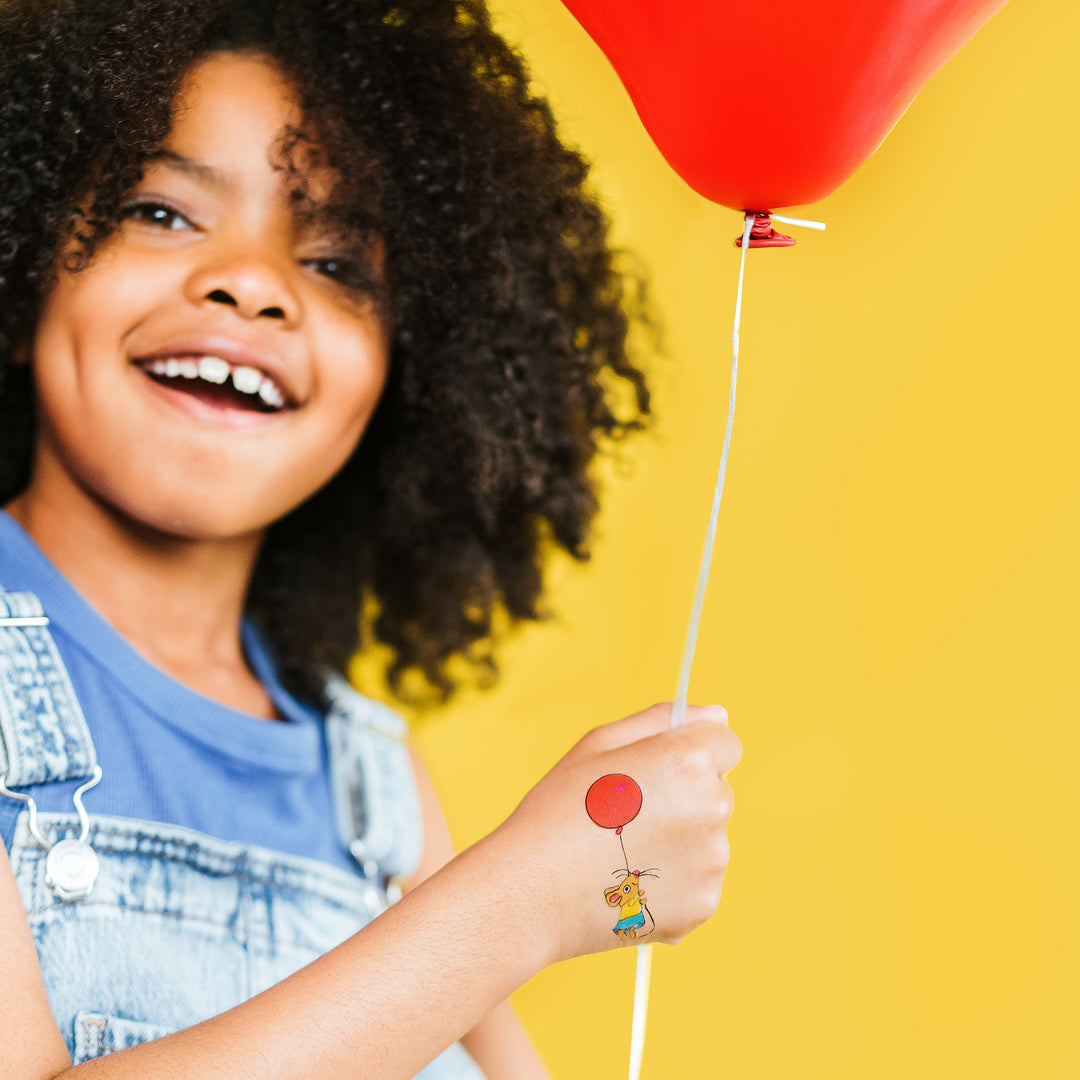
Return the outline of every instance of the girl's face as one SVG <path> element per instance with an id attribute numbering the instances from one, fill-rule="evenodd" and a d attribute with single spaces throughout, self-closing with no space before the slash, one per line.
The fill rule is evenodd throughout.
<path id="1" fill-rule="evenodd" d="M 31 495 L 52 484 L 52 495 L 92 499 L 134 522 L 174 536 L 218 539 L 256 533 L 304 501 L 341 467 L 355 448 L 377 403 L 387 370 L 389 336 L 378 307 L 363 287 L 365 273 L 331 227 L 290 198 L 288 176 L 273 164 L 283 130 L 300 117 L 291 89 L 270 63 L 249 55 L 216 54 L 194 68 L 183 87 L 172 132 L 127 202 L 120 226 L 84 271 L 61 272 L 43 306 L 32 347 L 40 422 Z M 312 166 L 305 179 L 316 206 L 335 180 L 325 167 Z"/>

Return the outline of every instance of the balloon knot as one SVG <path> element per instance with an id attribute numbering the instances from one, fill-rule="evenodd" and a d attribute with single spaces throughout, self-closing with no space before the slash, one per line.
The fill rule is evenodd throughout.
<path id="1" fill-rule="evenodd" d="M 618 826 L 615 831 L 616 836 L 621 835 L 621 834 L 623 830 L 623 826 Z"/>
<path id="2" fill-rule="evenodd" d="M 796 242 L 794 238 L 778 232 L 773 228 L 769 211 L 746 211 L 748 215 L 753 213 L 754 221 L 751 230 L 748 248 L 787 247 L 794 246 Z M 734 240 L 737 247 L 742 247 L 742 234 Z"/>

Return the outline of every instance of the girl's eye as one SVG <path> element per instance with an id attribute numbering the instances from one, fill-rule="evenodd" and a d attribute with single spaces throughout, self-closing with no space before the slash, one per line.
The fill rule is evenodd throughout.
<path id="1" fill-rule="evenodd" d="M 319 275 L 329 278 L 342 284 L 349 285 L 358 275 L 357 265 L 348 260 L 340 258 L 317 258 L 306 260 L 306 265 Z"/>
<path id="2" fill-rule="evenodd" d="M 337 280 L 343 279 L 349 268 L 348 264 L 343 260 L 328 258 L 311 260 L 307 264 L 318 273 L 324 276 Z"/>
<path id="3" fill-rule="evenodd" d="M 317 274 L 328 279 L 345 288 L 362 292 L 371 290 L 374 284 L 371 271 L 364 262 L 348 258 L 336 257 L 306 259 L 304 264 Z"/>
<path id="4" fill-rule="evenodd" d="M 133 221 L 166 231 L 188 231 L 194 228 L 193 223 L 180 211 L 164 203 L 145 201 L 128 203 L 120 209 L 119 216 L 121 221 Z"/>

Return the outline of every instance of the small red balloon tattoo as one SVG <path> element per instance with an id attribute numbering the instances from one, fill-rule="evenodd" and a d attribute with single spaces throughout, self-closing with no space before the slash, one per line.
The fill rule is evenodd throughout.
<path id="1" fill-rule="evenodd" d="M 604 890 L 605 904 L 619 909 L 619 917 L 612 931 L 622 941 L 632 941 L 651 933 L 655 928 L 655 921 L 646 903 L 646 897 L 641 887 L 641 876 L 657 877 L 656 868 L 631 871 L 622 836 L 623 828 L 637 817 L 641 809 L 643 799 L 640 787 L 631 777 L 623 774 L 608 774 L 596 780 L 590 787 L 585 797 L 586 811 L 591 820 L 601 828 L 613 829 L 619 840 L 625 867 L 612 872 L 621 876 L 619 884 Z M 649 931 L 644 931 L 647 913 L 652 924 Z"/>

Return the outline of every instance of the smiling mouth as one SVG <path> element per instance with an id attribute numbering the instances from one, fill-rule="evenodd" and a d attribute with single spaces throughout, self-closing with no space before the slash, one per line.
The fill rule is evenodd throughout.
<path id="1" fill-rule="evenodd" d="M 293 407 L 282 388 L 270 376 L 250 365 L 233 364 L 219 356 L 190 354 L 171 357 L 159 357 L 135 362 L 137 367 L 151 380 L 174 391 L 186 394 L 206 405 L 224 410 L 238 410 L 255 413 L 278 413 Z"/>

